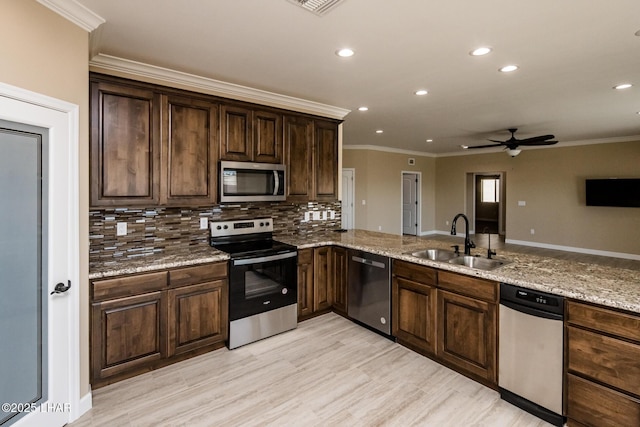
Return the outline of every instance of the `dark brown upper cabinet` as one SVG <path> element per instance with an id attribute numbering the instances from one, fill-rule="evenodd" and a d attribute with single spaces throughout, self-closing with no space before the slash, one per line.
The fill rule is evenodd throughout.
<path id="1" fill-rule="evenodd" d="M 312 200 L 327 201 L 336 201 L 338 196 L 338 122 L 327 121 L 295 116 L 286 116 L 285 121 L 285 163 L 287 167 L 288 180 L 287 201 L 308 201 Z"/>
<path id="2" fill-rule="evenodd" d="M 160 184 L 160 96 L 149 90 L 101 82 L 91 82 L 91 176 L 91 206 L 155 205 L 159 202 Z"/>
<path id="3" fill-rule="evenodd" d="M 232 161 L 251 161 L 267 163 L 282 163 L 282 149 L 283 141 L 282 118 L 281 114 L 229 105 L 223 105 L 221 109 L 221 132 L 220 159 Z"/>
<path id="4" fill-rule="evenodd" d="M 184 97 L 163 95 L 162 111 L 163 111 L 162 167 L 161 204 L 178 205 L 194 205 L 215 203 L 217 195 L 216 189 L 217 177 L 216 155 L 218 128 L 218 105 L 208 102 Z"/>

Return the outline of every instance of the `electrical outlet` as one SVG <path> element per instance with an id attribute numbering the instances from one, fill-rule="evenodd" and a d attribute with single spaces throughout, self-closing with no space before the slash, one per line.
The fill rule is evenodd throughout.
<path id="1" fill-rule="evenodd" d="M 532 235 L 536 234 L 535 233 L 535 229 L 531 228 L 533 229 L 530 229 L 531 236 Z"/>
<path id="2" fill-rule="evenodd" d="M 200 218 L 200 229 L 207 229 L 208 227 L 208 218 L 204 217 L 202 218 Z"/>
<path id="3" fill-rule="evenodd" d="M 362 201 L 362 205 L 366 205 L 366 200 L 363 199 Z"/>
<path id="4" fill-rule="evenodd" d="M 447 226 L 450 224 L 448 220 L 445 221 L 445 222 Z"/>
<path id="5" fill-rule="evenodd" d="M 526 201 L 518 201 L 518 206 L 526 206 Z"/>
<path id="6" fill-rule="evenodd" d="M 315 221 L 321 220 L 321 212 L 319 211 L 313 211 L 313 220 L 317 220 Z"/>
<path id="7" fill-rule="evenodd" d="M 335 219 L 335 211 L 331 210 L 329 212 L 329 218 L 331 219 Z"/>
<path id="8" fill-rule="evenodd" d="M 127 223 L 125 222 L 118 222 L 116 232 L 117 232 L 117 236 L 123 236 L 127 235 Z"/>
<path id="9" fill-rule="evenodd" d="M 382 231 L 382 226 L 378 226 L 378 231 Z"/>
<path id="10" fill-rule="evenodd" d="M 308 211 L 304 213 L 304 222 L 308 222 L 311 221 L 312 216 L 312 212 Z"/>
<path id="11" fill-rule="evenodd" d="M 328 212 L 326 211 L 322 211 L 322 220 L 326 220 L 325 221 L 328 219 Z"/>

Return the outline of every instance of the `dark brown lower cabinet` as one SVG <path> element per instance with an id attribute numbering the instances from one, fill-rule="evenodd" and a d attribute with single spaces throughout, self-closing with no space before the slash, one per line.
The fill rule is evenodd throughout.
<path id="1" fill-rule="evenodd" d="M 168 357 L 220 342 L 226 340 L 227 310 L 225 306 L 226 299 L 226 282 L 222 280 L 172 289 L 168 290 Z"/>
<path id="2" fill-rule="evenodd" d="M 565 361 L 567 369 L 566 384 L 566 413 L 569 425 L 599 426 L 640 426 L 640 315 L 569 300 L 567 302 L 565 340 Z"/>
<path id="3" fill-rule="evenodd" d="M 138 369 L 145 371 L 150 364 L 166 357 L 166 292 L 158 291 L 140 295 L 121 298 L 94 303 L 92 307 L 92 375 L 94 379 L 107 378 L 121 373 Z"/>
<path id="4" fill-rule="evenodd" d="M 438 336 L 437 357 L 450 365 L 455 366 L 459 372 L 465 373 L 488 385 L 495 386 L 497 382 L 497 374 L 496 370 L 497 362 L 496 339 L 497 333 L 496 306 L 487 302 L 438 289 Z"/>
<path id="5" fill-rule="evenodd" d="M 298 319 L 303 320 L 316 315 L 326 313 L 332 309 L 334 302 L 334 293 L 337 284 L 345 290 L 339 290 L 341 301 L 344 300 L 344 313 L 346 313 L 346 249 L 328 246 L 298 250 Z M 338 260 L 339 271 L 334 268 L 334 260 Z"/>
<path id="6" fill-rule="evenodd" d="M 335 246 L 331 248 L 331 255 L 333 298 L 333 310 L 346 316 L 348 307 L 347 293 L 348 291 L 348 259 L 347 250 L 344 248 Z"/>
<path id="7" fill-rule="evenodd" d="M 227 336 L 228 322 L 226 263 L 222 262 L 158 272 L 124 276 L 92 282 L 91 330 L 90 336 L 91 384 L 96 388 L 223 346 Z"/>
<path id="8" fill-rule="evenodd" d="M 392 291 L 392 334 L 397 338 L 398 342 L 423 354 L 434 355 L 436 348 L 436 273 L 433 269 L 399 261 L 394 261 L 393 268 Z"/>

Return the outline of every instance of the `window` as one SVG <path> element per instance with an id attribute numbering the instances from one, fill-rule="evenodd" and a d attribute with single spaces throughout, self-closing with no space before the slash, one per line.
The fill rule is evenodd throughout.
<path id="1" fill-rule="evenodd" d="M 481 178 L 481 201 L 484 203 L 499 203 L 499 178 L 495 178 Z"/>

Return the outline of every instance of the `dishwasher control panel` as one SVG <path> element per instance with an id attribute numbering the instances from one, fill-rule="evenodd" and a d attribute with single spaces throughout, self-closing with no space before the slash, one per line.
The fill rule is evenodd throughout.
<path id="1" fill-rule="evenodd" d="M 519 299 L 544 305 L 555 306 L 559 306 L 559 300 L 557 297 L 539 293 L 522 290 L 518 289 L 516 292 L 516 298 Z"/>
<path id="2" fill-rule="evenodd" d="M 508 306 L 515 305 L 523 306 L 538 310 L 561 315 L 564 313 L 564 297 L 540 291 L 525 288 L 504 283 L 500 283 L 500 303 Z"/>

